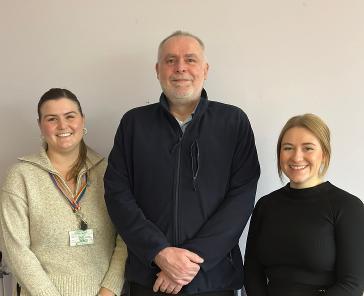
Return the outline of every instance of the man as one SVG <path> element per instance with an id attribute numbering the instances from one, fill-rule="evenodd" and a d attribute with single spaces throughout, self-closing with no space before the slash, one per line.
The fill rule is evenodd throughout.
<path id="1" fill-rule="evenodd" d="M 253 208 L 257 182 L 260 172 L 252 129 L 245 113 L 236 107 L 208 100 L 203 84 L 207 77 L 209 67 L 204 52 L 204 45 L 198 37 L 182 31 L 177 31 L 162 41 L 159 47 L 156 71 L 163 92 L 158 103 L 134 109 L 124 115 L 116 134 L 105 177 L 105 198 L 111 218 L 128 247 L 128 259 L 126 265 L 126 277 L 130 284 L 130 295 L 155 295 L 152 290 L 175 294 L 179 292 L 186 294 L 203 294 L 210 291 L 214 295 L 232 295 L 234 290 L 242 288 L 243 282 L 242 260 L 238 242 Z"/>

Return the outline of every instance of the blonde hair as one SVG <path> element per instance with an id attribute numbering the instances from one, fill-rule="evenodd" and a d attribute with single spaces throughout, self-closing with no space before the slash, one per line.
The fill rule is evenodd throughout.
<path id="1" fill-rule="evenodd" d="M 308 113 L 307 114 L 299 115 L 290 118 L 284 126 L 280 133 L 277 144 L 277 167 L 279 176 L 282 181 L 283 179 L 283 174 L 282 170 L 280 166 L 280 157 L 282 140 L 286 132 L 290 129 L 294 127 L 301 127 L 306 129 L 312 133 L 318 140 L 320 144 L 323 154 L 323 162 L 322 167 L 319 173 L 320 177 L 324 176 L 328 169 L 330 161 L 331 155 L 330 135 L 330 131 L 328 127 L 322 119 L 318 116 L 314 114 Z"/>

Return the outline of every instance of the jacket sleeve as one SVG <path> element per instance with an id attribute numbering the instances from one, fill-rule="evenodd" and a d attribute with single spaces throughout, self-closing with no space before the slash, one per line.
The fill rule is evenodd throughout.
<path id="1" fill-rule="evenodd" d="M 19 176 L 14 172 L 10 172 L 7 178 L 4 188 L 1 193 L 0 204 L 0 223 L 1 229 L 0 233 L 1 249 L 4 255 L 6 261 L 13 274 L 22 287 L 31 295 L 38 296 L 54 296 L 61 295 L 48 276 L 34 253 L 30 250 L 29 222 L 26 195 L 22 196 L 8 190 L 13 186 L 17 188 L 17 192 L 25 191 L 24 185 L 21 181 Z"/>
<path id="2" fill-rule="evenodd" d="M 253 209 L 256 191 L 257 183 L 260 173 L 260 168 L 258 160 L 253 132 L 248 119 L 245 114 L 241 110 L 240 121 L 236 135 L 236 145 L 231 168 L 229 187 L 223 201 L 215 212 L 206 222 L 197 234 L 190 240 L 180 246 L 196 253 L 204 258 L 204 262 L 200 267 L 206 271 L 212 268 L 224 258 L 239 243 L 239 239 L 247 223 Z"/>
<path id="3" fill-rule="evenodd" d="M 106 288 L 112 291 L 116 295 L 120 295 L 122 288 L 124 284 L 124 279 L 125 263 L 127 256 L 127 249 L 125 244 L 119 235 L 117 235 L 115 248 L 112 256 L 110 262 L 109 268 L 101 284 L 101 286 Z"/>
<path id="4" fill-rule="evenodd" d="M 170 245 L 164 234 L 149 220 L 145 216 L 143 212 L 138 205 L 133 194 L 131 176 L 132 173 L 127 164 L 132 162 L 130 153 L 127 153 L 128 149 L 126 143 L 132 143 L 128 136 L 132 133 L 128 129 L 126 114 L 120 124 L 115 137 L 114 144 L 109 156 L 108 163 L 104 179 L 105 189 L 105 199 L 109 214 L 118 232 L 126 243 L 129 252 L 133 252 L 142 262 L 151 267 L 152 263 L 159 251 Z"/>
<path id="5" fill-rule="evenodd" d="M 244 271 L 245 285 L 245 289 L 248 296 L 267 296 L 267 278 L 264 271 L 264 267 L 260 261 L 257 254 L 258 246 L 257 238 L 258 238 L 260 232 L 261 218 L 262 213 L 261 204 L 262 200 L 258 200 L 251 219 L 250 224 L 247 241 L 245 255 Z"/>
<path id="6" fill-rule="evenodd" d="M 335 232 L 336 250 L 336 261 L 335 265 L 336 275 L 336 283 L 327 290 L 325 296 L 342 296 L 346 295 L 361 296 L 364 289 L 364 234 L 364 207 L 362 201 L 354 197 L 352 198 L 345 198 L 345 202 L 341 203 L 336 210 Z"/>

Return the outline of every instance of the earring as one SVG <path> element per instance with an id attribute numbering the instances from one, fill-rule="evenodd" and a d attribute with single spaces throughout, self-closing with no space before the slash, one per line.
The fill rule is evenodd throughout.
<path id="1" fill-rule="evenodd" d="M 84 127 L 83 130 L 83 134 L 86 135 L 87 135 L 88 130 L 86 130 L 88 129 Z"/>

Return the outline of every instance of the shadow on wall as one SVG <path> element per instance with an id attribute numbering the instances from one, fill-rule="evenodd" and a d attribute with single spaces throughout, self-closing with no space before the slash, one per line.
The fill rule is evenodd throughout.
<path id="1" fill-rule="evenodd" d="M 1 184 L 3 183 L 3 179 L 8 168 L 17 161 L 17 157 L 33 153 L 38 151 L 41 144 L 40 134 L 37 123 L 36 106 L 32 106 L 33 109 L 27 108 L 25 104 L 13 104 L 11 105 L 7 105 L 2 107 L 3 120 L 2 127 L 3 125 L 1 138 L 6 140 L 2 142 L 0 165 L 0 176 Z"/>
<path id="2" fill-rule="evenodd" d="M 134 52 L 127 55 L 121 55 L 107 56 L 96 61 L 86 67 L 83 67 L 76 70 L 78 76 L 81 77 L 79 84 L 74 86 L 74 91 L 80 100 L 86 117 L 86 124 L 88 129 L 87 144 L 94 148 L 98 152 L 107 156 L 111 148 L 116 130 L 122 116 L 129 110 L 136 107 L 156 102 L 159 100 L 160 88 L 154 69 L 155 61 L 153 57 L 146 57 L 146 54 L 142 52 Z"/>

